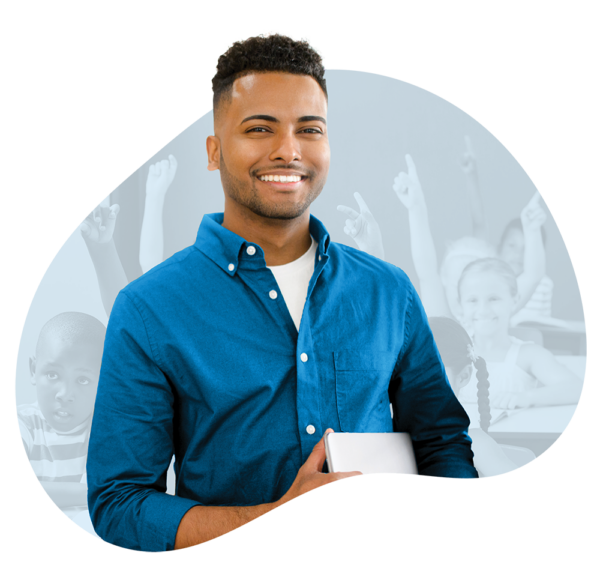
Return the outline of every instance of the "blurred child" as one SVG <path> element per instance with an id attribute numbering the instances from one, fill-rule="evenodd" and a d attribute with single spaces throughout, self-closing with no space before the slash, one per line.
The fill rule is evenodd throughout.
<path id="1" fill-rule="evenodd" d="M 455 320 L 445 317 L 430 317 L 428 320 L 442 360 L 444 364 L 448 381 L 457 397 L 461 388 L 467 385 L 473 376 L 473 368 L 476 372 L 476 380 L 477 400 L 480 419 L 480 429 L 472 422 L 469 431 L 469 435 L 472 440 L 472 448 L 474 455 L 474 464 L 481 476 L 489 476 L 501 474 L 518 468 L 505 454 L 500 446 L 487 433 L 490 422 L 489 385 L 486 363 L 481 357 L 476 357 L 471 340 L 466 331 Z"/>
<path id="2" fill-rule="evenodd" d="M 498 254 L 500 258 L 509 264 L 517 276 L 521 275 L 524 270 L 525 248 L 525 235 L 522 222 L 520 218 L 509 221 L 502 234 L 498 248 Z M 512 317 L 510 325 L 514 326 L 523 321 L 532 320 L 542 321 L 552 315 L 551 306 L 553 287 L 553 282 L 546 274 L 538 283 L 531 297 L 519 312 Z M 546 238 L 545 231 L 542 226 L 540 229 L 542 242 L 545 250 Z"/>
<path id="3" fill-rule="evenodd" d="M 545 232 L 542 226 L 546 218 L 540 203 L 541 197 L 537 191 L 522 212 L 521 216 L 510 221 L 503 232 L 497 251 L 497 256 L 508 263 L 513 269 L 518 279 L 519 290 L 522 300 L 517 307 L 519 311 L 510 322 L 513 326 L 524 320 L 535 320 L 542 316 L 551 317 L 551 302 L 553 283 L 545 274 Z M 477 161 L 470 138 L 465 135 L 466 151 L 462 156 L 461 167 L 465 175 L 473 225 L 473 235 L 483 241 L 488 237 L 478 176 Z M 496 254 L 480 254 L 478 258 L 485 258 Z M 456 287 L 455 281 L 451 286 Z"/>
<path id="4" fill-rule="evenodd" d="M 85 469 L 89 436 L 103 349 L 105 326 L 92 316 L 77 312 L 66 312 L 55 316 L 44 325 L 39 335 L 34 356 L 30 358 L 31 383 L 36 386 L 37 402 L 30 404 L 24 404 L 17 407 L 22 440 L 35 473 L 45 490 L 56 504 L 66 512 L 76 513 L 87 507 L 87 486 L 85 482 Z"/>
<path id="5" fill-rule="evenodd" d="M 578 402 L 583 381 L 557 361 L 549 351 L 535 344 L 523 342 L 509 335 L 510 319 L 519 300 L 517 279 L 513 270 L 505 261 L 494 258 L 476 260 L 464 269 L 458 284 L 462 324 L 472 334 L 476 354 L 486 359 L 490 383 L 490 401 L 493 407 L 509 409 L 542 405 L 574 404 Z M 460 393 L 460 399 L 469 402 L 475 402 L 476 385 L 472 380 Z"/>

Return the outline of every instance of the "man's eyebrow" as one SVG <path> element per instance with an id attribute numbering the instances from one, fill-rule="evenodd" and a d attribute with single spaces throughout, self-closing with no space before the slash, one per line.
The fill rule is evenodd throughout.
<path id="1" fill-rule="evenodd" d="M 269 115 L 257 114 L 258 115 L 253 115 L 248 117 L 243 120 L 240 124 L 242 124 L 248 121 L 255 120 L 263 120 L 276 123 L 280 121 L 274 117 Z"/>
<path id="2" fill-rule="evenodd" d="M 298 121 L 299 122 L 319 121 L 326 125 L 326 121 L 325 118 L 318 116 L 314 116 L 310 115 L 312 116 L 304 116 L 299 118 Z"/>
<path id="3" fill-rule="evenodd" d="M 270 122 L 278 123 L 280 121 L 273 116 L 261 114 L 257 114 L 245 118 L 240 124 L 243 124 L 248 121 L 255 120 L 262 120 Z M 298 119 L 298 122 L 304 122 L 317 121 L 321 122 L 326 125 L 326 121 L 323 117 L 311 115 L 306 115 L 308 116 L 303 116 Z"/>

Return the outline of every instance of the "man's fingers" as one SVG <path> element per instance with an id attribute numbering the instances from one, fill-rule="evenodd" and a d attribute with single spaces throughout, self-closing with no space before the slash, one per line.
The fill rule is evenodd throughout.
<path id="1" fill-rule="evenodd" d="M 363 473 L 359 471 L 354 471 L 350 472 L 345 472 L 331 473 L 329 474 L 335 477 L 334 481 L 335 480 L 339 480 L 340 479 L 347 478 L 355 476 L 362 475 Z"/>
<path id="2" fill-rule="evenodd" d="M 359 213 L 352 209 L 352 208 L 342 205 L 338 205 L 337 208 L 338 211 L 342 212 L 352 219 L 355 219 L 359 217 Z"/>
<path id="3" fill-rule="evenodd" d="M 325 442 L 325 435 L 329 432 L 333 432 L 333 429 L 327 429 L 325 434 L 313 448 L 312 452 L 307 459 L 304 466 L 311 472 L 321 472 L 326 459 Z"/>

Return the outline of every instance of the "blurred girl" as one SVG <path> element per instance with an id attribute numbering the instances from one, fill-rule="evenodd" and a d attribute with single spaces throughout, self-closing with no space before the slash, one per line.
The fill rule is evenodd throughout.
<path id="1" fill-rule="evenodd" d="M 477 399 L 480 418 L 480 428 L 472 425 L 469 429 L 469 434 L 472 440 L 472 448 L 474 455 L 474 464 L 481 477 L 501 474 L 518 468 L 505 454 L 501 447 L 487 434 L 490 421 L 489 387 L 488 374 L 485 361 L 480 357 L 476 357 L 472 342 L 466 331 L 455 321 L 446 317 L 430 317 L 428 320 L 446 370 L 448 380 L 454 392 L 458 397 L 460 389 L 470 382 L 475 368 Z"/>
<path id="2" fill-rule="evenodd" d="M 577 404 L 583 382 L 564 366 L 547 350 L 537 345 L 520 341 L 508 334 L 510 319 L 519 300 L 517 281 L 514 271 L 506 262 L 495 258 L 486 258 L 475 261 L 466 266 L 458 282 L 458 295 L 460 303 L 462 324 L 472 334 L 476 354 L 486 359 L 490 378 L 490 401 L 493 407 L 509 409 L 542 405 Z M 459 394 L 462 401 L 475 402 L 476 386 L 472 380 Z"/>

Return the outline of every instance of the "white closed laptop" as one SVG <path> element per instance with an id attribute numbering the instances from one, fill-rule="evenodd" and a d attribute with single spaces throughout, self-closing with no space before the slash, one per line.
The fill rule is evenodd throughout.
<path id="1" fill-rule="evenodd" d="M 399 473 L 418 474 L 411 438 L 408 433 L 334 433 L 325 434 L 325 446 L 329 472 L 342 472 L 359 471 L 364 474 L 375 473 Z"/>

